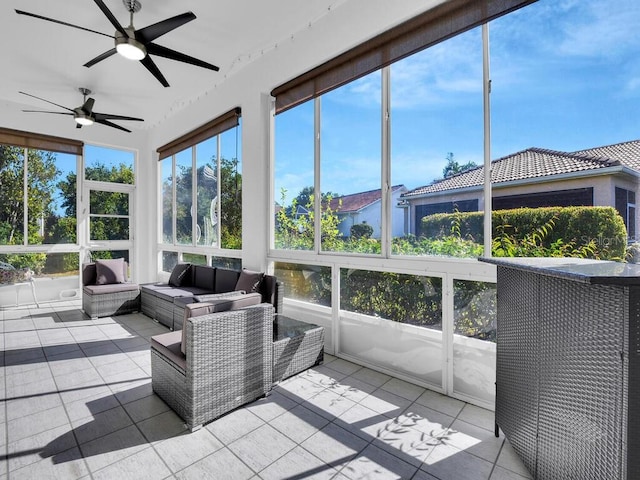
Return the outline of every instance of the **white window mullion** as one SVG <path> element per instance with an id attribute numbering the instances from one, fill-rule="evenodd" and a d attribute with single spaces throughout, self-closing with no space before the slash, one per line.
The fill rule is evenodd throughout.
<path id="1" fill-rule="evenodd" d="M 217 177 L 216 186 L 216 214 L 217 218 L 216 233 L 216 247 L 221 248 L 222 215 L 221 200 L 222 188 L 221 184 L 222 180 L 221 167 L 221 134 L 218 134 L 216 138 L 216 173 Z"/>
<path id="2" fill-rule="evenodd" d="M 23 245 L 28 245 L 28 179 L 28 148 L 24 148 L 23 176 Z"/>
<path id="3" fill-rule="evenodd" d="M 390 104 L 390 67 L 385 67 L 382 69 L 381 90 L 382 94 L 381 105 L 381 130 L 381 227 L 381 253 L 384 258 L 389 258 L 391 254 L 392 220 L 391 209 L 393 209 L 391 195 L 391 133 Z"/>
<path id="4" fill-rule="evenodd" d="M 172 157 L 172 243 L 174 246 L 177 245 L 177 192 L 176 169 L 176 157 L 175 153 Z"/>
<path id="5" fill-rule="evenodd" d="M 197 238 L 196 234 L 197 230 L 197 207 L 198 209 L 197 200 L 197 161 L 196 163 L 197 151 L 196 153 L 197 147 L 192 145 L 191 149 L 192 153 L 192 194 L 191 205 L 192 227 L 192 245 L 195 246 L 197 245 Z"/>
<path id="6" fill-rule="evenodd" d="M 314 186 L 314 251 L 317 253 L 321 252 L 321 238 L 322 234 L 321 223 L 322 210 L 321 179 L 321 97 L 316 97 L 314 101 Z"/>

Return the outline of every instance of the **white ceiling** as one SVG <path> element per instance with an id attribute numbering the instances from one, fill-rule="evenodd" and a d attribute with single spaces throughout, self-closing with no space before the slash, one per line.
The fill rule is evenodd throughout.
<path id="1" fill-rule="evenodd" d="M 0 7 L 0 62 L 3 72 L 0 76 L 0 102 L 4 101 L 4 108 L 15 108 L 20 115 L 45 115 L 18 112 L 22 109 L 58 110 L 55 106 L 17 93 L 23 91 L 71 108 L 82 105 L 82 97 L 77 87 L 89 88 L 95 101 L 94 112 L 141 117 L 145 122 L 115 122 L 130 129 L 148 129 L 164 119 L 168 111 L 177 110 L 228 79 L 253 60 L 275 48 L 277 44 L 321 19 L 331 10 L 347 0 L 215 0 L 141 0 L 142 10 L 134 15 L 134 26 L 138 29 L 191 10 L 198 18 L 157 39 L 156 43 L 219 66 L 221 71 L 217 72 L 159 57 L 152 58 L 171 86 L 166 89 L 138 62 L 115 55 L 87 69 L 83 64 L 113 47 L 113 40 L 96 34 L 14 13 L 15 8 L 112 35 L 114 28 L 92 0 L 2 0 Z M 106 5 L 123 26 L 129 26 L 129 14 L 121 0 L 103 0 Z M 53 122 L 65 117 L 50 115 Z"/>

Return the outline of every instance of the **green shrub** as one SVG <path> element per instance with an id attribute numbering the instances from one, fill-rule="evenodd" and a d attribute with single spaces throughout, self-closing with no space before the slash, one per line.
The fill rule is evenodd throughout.
<path id="1" fill-rule="evenodd" d="M 492 231 L 494 256 L 583 256 L 602 259 L 621 260 L 625 258 L 627 235 L 623 220 L 613 207 L 547 207 L 543 208 L 524 208 L 492 211 Z M 435 214 L 422 218 L 421 231 L 426 237 L 444 239 L 451 236 L 454 231 L 456 236 L 481 245 L 483 241 L 483 212 L 458 212 L 451 214 Z"/>
<path id="2" fill-rule="evenodd" d="M 355 224 L 351 226 L 350 231 L 350 236 L 354 239 L 366 238 L 370 238 L 373 234 L 373 227 L 365 223 Z"/>

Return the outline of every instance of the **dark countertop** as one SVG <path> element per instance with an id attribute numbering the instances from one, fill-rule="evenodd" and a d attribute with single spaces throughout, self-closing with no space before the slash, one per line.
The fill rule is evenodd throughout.
<path id="1" fill-rule="evenodd" d="M 500 267 L 519 269 L 553 277 L 566 279 L 589 284 L 638 285 L 640 285 L 640 265 L 617 262 L 575 258 L 520 257 L 516 258 L 492 257 L 493 258 L 480 257 L 479 261 L 496 265 Z"/>

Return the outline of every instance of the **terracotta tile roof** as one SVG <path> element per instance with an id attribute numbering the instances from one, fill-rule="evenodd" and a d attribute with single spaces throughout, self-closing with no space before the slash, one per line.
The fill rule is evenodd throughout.
<path id="1" fill-rule="evenodd" d="M 330 203 L 330 208 L 335 211 L 342 213 L 348 213 L 357 212 L 377 201 L 381 201 L 381 189 L 377 189 L 333 198 Z M 390 188 L 392 193 L 400 189 L 404 188 L 404 185 L 397 185 Z"/>
<path id="2" fill-rule="evenodd" d="M 640 140 L 636 140 L 619 144 L 594 148 L 587 150 L 575 152 L 563 152 L 537 148 L 530 148 L 492 161 L 491 178 L 494 184 L 518 180 L 523 180 L 590 170 L 595 170 L 622 164 L 640 172 Z M 437 180 L 428 185 L 417 188 L 401 195 L 403 198 L 464 188 L 481 186 L 484 181 L 484 165 L 461 173 L 445 179 Z"/>

